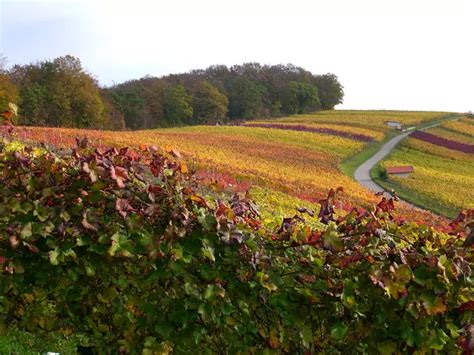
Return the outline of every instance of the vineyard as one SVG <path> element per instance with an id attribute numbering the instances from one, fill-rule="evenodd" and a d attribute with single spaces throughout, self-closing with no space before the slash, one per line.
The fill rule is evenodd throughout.
<path id="1" fill-rule="evenodd" d="M 1 267 L 0 332 L 14 337 L 25 332 L 45 341 L 30 341 L 68 349 L 83 345 L 87 351 L 154 354 L 187 353 L 200 349 L 207 353 L 379 353 L 383 354 L 444 352 L 469 354 L 474 349 L 473 234 L 473 211 L 464 210 L 453 222 L 395 200 L 370 194 L 338 169 L 339 163 L 389 133 L 384 123 L 391 115 L 384 112 L 372 113 L 353 130 L 340 123 L 346 118 L 343 111 L 335 124 L 315 122 L 325 113 L 314 115 L 313 122 L 293 122 L 289 118 L 234 126 L 203 126 L 131 132 L 118 132 L 32 127 L 5 127 L 0 152 L 0 261 Z M 443 117 L 443 113 L 404 113 L 404 122 L 423 122 Z M 451 132 L 469 120 L 445 123 Z M 422 146 L 425 142 L 411 137 L 406 144 Z M 455 150 L 455 159 L 468 159 L 467 154 Z M 445 152 L 447 148 L 435 146 L 426 150 Z M 473 208 L 464 199 L 464 208 Z"/>
<path id="2" fill-rule="evenodd" d="M 147 353 L 193 352 L 196 348 L 208 353 L 263 352 L 406 353 L 440 351 L 450 353 L 469 353 L 472 349 L 474 302 L 472 270 L 472 212 L 463 213 L 443 232 L 396 218 L 394 200 L 382 198 L 368 211 L 358 208 L 338 213 L 335 209 L 344 189 L 328 189 L 327 195 L 318 201 L 316 209 L 300 206 L 273 229 L 262 224 L 258 206 L 244 194 L 237 194 L 212 201 L 197 194 L 198 182 L 176 150 L 167 147 L 162 154 L 155 146 L 143 145 L 138 149 L 89 147 L 88 139 L 77 139 L 75 148 L 66 153 L 14 142 L 3 142 L 0 151 L 2 184 L 0 188 L 1 236 L 0 242 L 2 327 L 25 329 L 34 334 L 53 333 L 76 337 L 80 343 L 96 352 Z"/>
<path id="3" fill-rule="evenodd" d="M 352 127 L 365 129 L 373 131 L 386 132 L 390 129 L 385 122 L 390 121 L 396 121 L 405 126 L 415 126 L 435 120 L 446 115 L 448 113 L 436 112 L 421 112 L 399 111 L 332 111 L 323 111 L 316 114 L 307 114 L 292 116 L 278 120 L 279 123 L 287 123 L 311 125 L 329 124 L 330 125 L 338 125 L 342 127 Z"/>
<path id="4" fill-rule="evenodd" d="M 395 189 L 403 196 L 415 197 L 417 203 L 434 211 L 450 216 L 455 216 L 459 208 L 474 208 L 474 136 L 473 132 L 474 124 L 471 119 L 466 118 L 458 121 L 447 122 L 440 126 L 423 132 L 415 132 L 401 144 L 400 148 L 392 153 L 387 159 L 382 162 L 382 166 L 412 165 L 415 172 L 406 178 L 391 177 L 385 181 L 379 178 L 378 182 L 384 186 Z"/>
<path id="5" fill-rule="evenodd" d="M 352 139 L 357 141 L 366 142 L 370 142 L 374 139 L 371 136 L 367 135 L 350 132 L 346 130 L 338 130 L 330 128 L 318 127 L 313 127 L 302 125 L 296 125 L 269 123 L 268 124 L 262 123 L 250 123 L 245 125 L 247 127 L 268 128 L 273 129 L 294 130 L 292 131 L 308 132 L 325 134 L 330 135 Z"/>
<path id="6" fill-rule="evenodd" d="M 241 126 L 201 126 L 129 132 L 118 132 L 34 127 L 35 128 L 21 128 L 16 132 L 20 139 L 45 142 L 53 146 L 71 146 L 77 136 L 90 138 L 93 143 L 102 146 L 124 146 L 137 147 L 144 143 L 162 147 L 171 146 L 179 150 L 183 155 L 192 170 L 197 170 L 204 178 L 231 181 L 233 186 L 254 186 L 284 193 L 309 202 L 316 202 L 325 195 L 327 186 L 346 186 L 346 192 L 338 207 L 348 210 L 353 206 L 367 206 L 377 201 L 373 195 L 352 179 L 341 172 L 339 168 L 340 163 L 362 149 L 371 141 L 380 141 L 389 130 L 385 122 L 395 118 L 408 125 L 426 122 L 443 117 L 444 113 L 373 111 L 340 111 L 335 113 L 331 112 L 324 112 L 313 115 L 302 115 L 270 121 L 253 121 Z M 397 212 L 401 216 L 437 224 L 443 223 L 438 217 L 414 209 L 401 203 Z"/>

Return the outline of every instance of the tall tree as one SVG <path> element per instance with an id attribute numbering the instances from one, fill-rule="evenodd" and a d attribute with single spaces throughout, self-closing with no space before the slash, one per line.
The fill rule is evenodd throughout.
<path id="1" fill-rule="evenodd" d="M 21 105 L 21 122 L 25 124 L 40 124 L 55 126 L 80 127 L 104 127 L 107 121 L 105 109 L 97 83 L 82 67 L 80 60 L 72 56 L 66 56 L 57 58 L 52 61 L 45 61 L 24 66 L 15 66 L 9 74 L 20 87 Z"/>
<path id="2" fill-rule="evenodd" d="M 243 76 L 239 76 L 233 81 L 230 96 L 230 114 L 231 118 L 241 118 L 248 119 L 258 117 L 260 114 L 262 103 L 262 89 L 253 81 Z"/>
<path id="3" fill-rule="evenodd" d="M 320 107 L 320 101 L 318 95 L 317 87 L 311 84 L 306 83 L 302 82 L 292 81 L 289 84 L 288 92 L 289 90 L 288 98 L 289 98 L 287 110 L 288 113 L 305 113 L 318 110 Z"/>
<path id="4" fill-rule="evenodd" d="M 8 109 L 8 103 L 18 103 L 18 92 L 16 87 L 11 81 L 7 75 L 1 72 L 0 73 L 0 113 Z"/>
<path id="5" fill-rule="evenodd" d="M 315 80 L 314 80 L 318 90 L 321 103 L 321 109 L 325 110 L 329 110 L 334 109 L 335 106 L 342 103 L 344 95 L 343 88 L 336 75 L 330 73 L 321 75 L 316 76 Z"/>
<path id="6" fill-rule="evenodd" d="M 104 122 L 104 126 L 100 128 L 105 128 L 115 130 L 125 130 L 125 122 L 124 117 L 120 109 L 114 103 L 112 95 L 109 91 L 105 89 L 101 89 L 100 92 L 102 100 L 104 104 L 106 121 Z"/>
<path id="7" fill-rule="evenodd" d="M 214 123 L 225 118 L 228 108 L 229 101 L 225 95 L 207 81 L 202 81 L 198 89 L 194 94 L 193 99 L 193 111 L 194 123 L 201 124 L 210 123 Z"/>
<path id="8" fill-rule="evenodd" d="M 7 61 L 7 58 L 0 52 L 0 112 L 7 111 L 9 103 L 14 103 L 14 104 L 18 103 L 18 91 L 16 86 L 9 78 L 5 69 Z"/>
<path id="9" fill-rule="evenodd" d="M 185 88 L 182 84 L 177 84 L 169 89 L 165 97 L 164 111 L 166 119 L 174 125 L 191 124 L 193 115 L 192 101 L 192 97 L 187 92 Z"/>

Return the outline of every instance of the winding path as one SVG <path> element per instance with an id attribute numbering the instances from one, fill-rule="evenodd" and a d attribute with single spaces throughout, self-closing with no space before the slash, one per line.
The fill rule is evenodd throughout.
<path id="1" fill-rule="evenodd" d="M 387 142 L 370 158 L 357 168 L 354 174 L 354 178 L 363 186 L 374 192 L 384 192 L 387 197 L 391 196 L 384 188 L 374 182 L 371 177 L 370 174 L 371 169 L 381 160 L 385 157 L 395 148 L 398 143 L 412 133 L 415 129 L 402 133 L 394 137 Z M 417 130 L 423 130 L 437 126 L 443 123 L 436 123 L 431 125 L 420 128 Z"/>
<path id="2" fill-rule="evenodd" d="M 373 181 L 370 175 L 371 169 L 381 160 L 388 155 L 399 142 L 413 132 L 409 131 L 396 136 L 383 145 L 374 155 L 357 168 L 354 174 L 354 178 L 362 185 L 372 191 L 377 192 L 383 192 L 386 190 L 380 186 Z"/>

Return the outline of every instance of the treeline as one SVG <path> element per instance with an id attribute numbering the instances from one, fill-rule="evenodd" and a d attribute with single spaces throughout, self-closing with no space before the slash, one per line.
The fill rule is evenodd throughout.
<path id="1" fill-rule="evenodd" d="M 79 59 L 72 56 L 65 56 L 54 59 L 26 65 L 15 65 L 9 70 L 0 70 L 0 111 L 9 102 L 15 102 L 19 107 L 18 123 L 24 125 L 88 128 L 124 129 L 125 127 L 122 113 L 117 110 L 106 89 L 100 88 L 97 81 L 88 73 L 84 70 Z"/>
<path id="2" fill-rule="evenodd" d="M 0 71 L 0 111 L 7 102 L 16 102 L 19 107 L 19 124 L 29 125 L 114 129 L 141 129 L 185 125 L 221 123 L 232 120 L 270 117 L 332 109 L 343 100 L 343 88 L 334 74 L 316 75 L 295 65 L 261 65 L 257 63 L 249 63 L 234 66 L 216 65 L 203 70 L 194 70 L 187 73 L 170 75 L 159 78 L 149 76 L 101 89 L 93 77 L 83 69 L 79 59 L 71 56 L 65 56 L 54 59 L 26 65 L 15 65 L 9 70 Z"/>

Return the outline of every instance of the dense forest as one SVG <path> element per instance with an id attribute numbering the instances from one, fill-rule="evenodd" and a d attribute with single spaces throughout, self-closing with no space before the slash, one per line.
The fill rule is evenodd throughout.
<path id="1" fill-rule="evenodd" d="M 26 65 L 15 65 L 7 70 L 0 64 L 0 111 L 11 101 L 19 105 L 19 124 L 31 125 L 110 129 L 140 129 L 186 125 L 223 123 L 234 120 L 270 117 L 332 109 L 343 100 L 343 88 L 334 74 L 315 75 L 303 68 L 292 65 L 263 65 L 256 63 L 247 63 L 230 67 L 223 65 L 215 65 L 203 70 L 193 70 L 187 73 L 156 77 L 147 76 L 105 88 L 99 86 L 93 76 L 85 71 L 79 59 L 69 55 Z"/>

